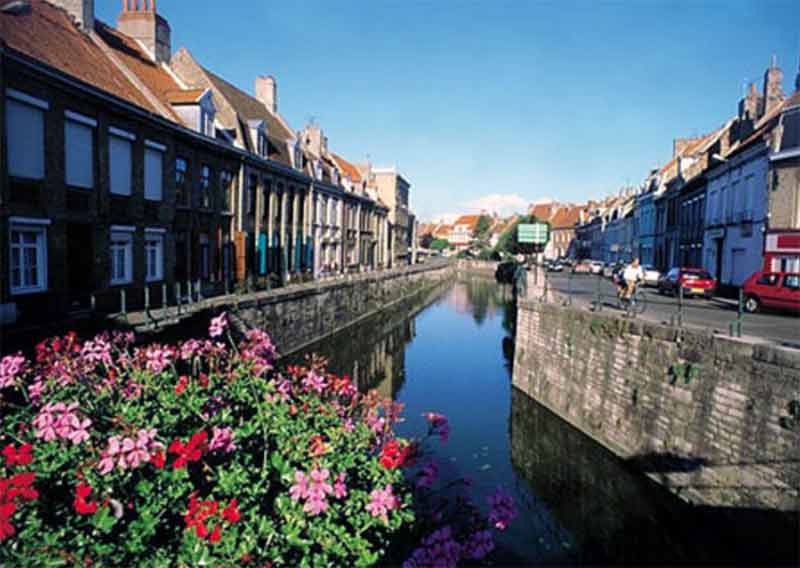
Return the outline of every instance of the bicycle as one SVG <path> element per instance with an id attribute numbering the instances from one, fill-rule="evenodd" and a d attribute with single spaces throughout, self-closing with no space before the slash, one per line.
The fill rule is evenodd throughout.
<path id="1" fill-rule="evenodd" d="M 646 311 L 647 303 L 646 296 L 641 288 L 641 284 L 637 282 L 632 293 L 627 297 L 624 286 L 618 287 L 617 293 L 618 305 L 619 309 L 625 311 L 626 315 L 631 316 L 637 316 L 642 314 Z"/>

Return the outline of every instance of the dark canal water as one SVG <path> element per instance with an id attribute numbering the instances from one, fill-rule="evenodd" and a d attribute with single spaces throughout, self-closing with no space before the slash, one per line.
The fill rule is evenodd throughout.
<path id="1" fill-rule="evenodd" d="M 399 427 L 401 435 L 415 436 L 424 432 L 423 411 L 438 411 L 448 416 L 452 428 L 448 444 L 433 443 L 429 445 L 439 460 L 441 478 L 471 477 L 476 502 L 481 503 L 501 485 L 515 498 L 519 515 L 508 531 L 499 538 L 499 563 L 520 565 L 629 564 L 734 564 L 795 563 L 797 558 L 795 526 L 766 512 L 744 511 L 730 512 L 684 504 L 593 441 L 511 386 L 514 309 L 510 290 L 487 278 L 464 279 L 435 291 L 424 293 L 392 311 L 362 322 L 307 349 L 329 357 L 331 371 L 354 376 L 362 390 L 372 388 L 405 404 L 406 422 Z"/>

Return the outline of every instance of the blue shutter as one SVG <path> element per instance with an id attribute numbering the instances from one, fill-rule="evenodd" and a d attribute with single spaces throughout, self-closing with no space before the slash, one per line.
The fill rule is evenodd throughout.
<path id="1" fill-rule="evenodd" d="M 268 259 L 267 246 L 267 239 L 266 234 L 262 232 L 259 236 L 258 250 L 259 254 L 259 274 L 263 275 L 267 273 L 267 263 Z"/>

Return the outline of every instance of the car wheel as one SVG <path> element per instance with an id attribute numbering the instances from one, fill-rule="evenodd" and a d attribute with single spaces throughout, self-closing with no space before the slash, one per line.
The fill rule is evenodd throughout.
<path id="1" fill-rule="evenodd" d="M 754 313 L 758 311 L 760 307 L 760 302 L 756 296 L 751 295 L 746 298 L 744 306 L 745 310 L 749 313 Z"/>

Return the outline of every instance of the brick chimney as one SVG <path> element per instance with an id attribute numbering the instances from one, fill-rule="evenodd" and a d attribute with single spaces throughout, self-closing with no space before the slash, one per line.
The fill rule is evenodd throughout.
<path id="1" fill-rule="evenodd" d="M 53 4 L 60 7 L 67 12 L 84 32 L 94 31 L 94 0 L 48 0 Z"/>
<path id="2" fill-rule="evenodd" d="M 151 54 L 156 62 L 169 62 L 171 55 L 171 31 L 167 21 L 156 13 L 155 0 L 122 0 L 122 12 L 117 19 L 117 27 L 119 31 L 141 42 Z"/>
<path id="3" fill-rule="evenodd" d="M 776 55 L 772 55 L 770 67 L 766 71 L 764 77 L 764 82 L 762 110 L 761 115 L 767 114 L 785 100 L 782 88 L 783 72 L 777 65 Z"/>
<path id="4" fill-rule="evenodd" d="M 277 114 L 277 86 L 274 77 L 270 76 L 257 76 L 255 83 L 255 90 L 256 98 L 266 106 L 272 114 Z"/>

